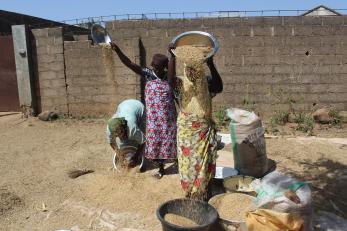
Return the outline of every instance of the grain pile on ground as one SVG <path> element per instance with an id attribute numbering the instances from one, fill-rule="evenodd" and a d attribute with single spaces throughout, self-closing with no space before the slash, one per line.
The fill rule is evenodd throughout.
<path id="1" fill-rule="evenodd" d="M 16 207 L 20 207 L 23 203 L 21 199 L 15 194 L 11 192 L 4 188 L 0 188 L 0 214 L 1 216 L 10 211 L 16 208 Z"/>
<path id="2" fill-rule="evenodd" d="M 197 223 L 190 219 L 179 215 L 168 213 L 170 214 L 166 214 L 164 218 L 166 221 L 172 224 L 183 227 L 193 227 L 198 225 Z"/>
<path id="3" fill-rule="evenodd" d="M 159 205 L 169 200 L 183 197 L 178 175 L 166 175 L 159 181 L 151 176 L 152 172 L 123 174 L 112 171 L 112 158 L 114 153 L 105 139 L 105 125 L 108 118 L 102 119 L 86 119 L 80 120 L 60 119 L 53 122 L 45 122 L 35 118 L 22 118 L 21 114 L 4 116 L 0 115 L 0 192 L 4 193 L 2 202 L 10 202 L 5 198 L 20 198 L 21 203 L 12 203 L 10 207 L 6 205 L 6 212 L 0 216 L 0 230 L 12 231 L 23 230 L 57 230 L 61 229 L 80 230 L 102 230 L 107 231 L 136 229 L 143 231 L 161 231 L 162 227 L 155 213 Z M 346 154 L 347 146 L 325 140 L 311 139 L 307 137 L 293 137 L 289 140 L 283 136 L 271 139 L 266 139 L 268 157 L 276 161 L 278 170 L 297 177 L 310 184 L 313 194 L 314 207 L 315 211 L 322 210 L 336 213 L 336 207 L 347 214 L 347 196 L 345 192 L 347 175 L 347 161 Z M 347 142 L 347 128 L 344 124 L 344 129 L 340 132 L 330 129 L 317 131 L 321 136 L 330 137 L 340 137 Z M 71 169 L 85 169 L 83 168 L 96 170 L 91 174 L 87 174 L 74 179 L 69 178 L 66 173 Z M 223 150 L 219 152 L 220 159 L 225 158 L 231 155 L 231 146 L 227 145 Z M 42 208 L 42 202 L 46 205 L 46 213 Z"/>
<path id="4" fill-rule="evenodd" d="M 210 204 L 216 208 L 221 218 L 226 220 L 237 221 L 244 221 L 246 213 L 255 209 L 256 209 L 256 205 L 253 203 L 254 197 L 252 197 L 248 195 L 240 193 L 225 193 L 227 194 L 223 194 L 216 196 L 217 197 L 211 199 Z"/>

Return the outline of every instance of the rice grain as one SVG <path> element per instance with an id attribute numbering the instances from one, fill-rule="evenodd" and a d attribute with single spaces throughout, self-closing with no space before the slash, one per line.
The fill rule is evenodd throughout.
<path id="1" fill-rule="evenodd" d="M 255 209 L 256 209 L 256 205 L 253 203 L 254 197 L 241 193 L 224 193 L 226 194 L 221 194 L 211 199 L 209 203 L 216 208 L 221 218 L 226 220 L 235 221 L 244 221 L 245 219 L 246 213 Z"/>
<path id="2" fill-rule="evenodd" d="M 165 215 L 164 219 L 168 222 L 172 224 L 177 225 L 183 227 L 193 227 L 199 225 L 192 220 L 188 218 L 178 215 L 170 213 L 169 213 Z"/>

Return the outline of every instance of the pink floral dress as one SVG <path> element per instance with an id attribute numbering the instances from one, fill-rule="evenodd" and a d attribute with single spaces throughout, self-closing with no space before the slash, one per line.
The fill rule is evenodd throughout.
<path id="1" fill-rule="evenodd" d="M 149 69 L 144 69 L 143 71 L 147 81 L 145 88 L 146 118 L 146 141 L 145 156 L 149 159 L 176 159 L 176 134 L 177 130 L 176 119 L 176 112 L 174 102 L 173 93 L 168 81 L 157 78 L 153 78 L 153 71 Z"/>

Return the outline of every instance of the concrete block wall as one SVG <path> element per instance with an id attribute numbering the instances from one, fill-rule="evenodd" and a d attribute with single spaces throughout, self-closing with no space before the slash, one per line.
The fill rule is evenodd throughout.
<path id="1" fill-rule="evenodd" d="M 32 43 L 33 49 L 32 49 L 34 61 L 34 76 L 36 84 L 36 94 L 39 112 L 47 110 L 55 110 L 61 113 L 68 113 L 66 85 L 65 78 L 64 56 L 63 33 L 63 28 L 59 27 L 57 28 L 35 29 L 32 30 Z"/>
<path id="2" fill-rule="evenodd" d="M 135 74 L 123 65 L 112 50 L 103 49 L 99 46 L 92 45 L 90 41 L 87 40 L 83 41 L 64 41 L 64 53 L 66 69 L 66 75 L 69 113 L 76 116 L 85 115 L 105 115 L 110 116 L 114 111 L 116 107 L 122 100 L 130 98 L 140 99 L 141 95 L 140 84 L 140 77 Z M 138 38 L 130 38 L 132 39 L 123 40 L 121 44 L 125 53 L 135 62 L 139 62 L 139 57 Z"/>
<path id="3" fill-rule="evenodd" d="M 337 17 L 262 17 L 240 18 L 198 19 L 164 20 L 150 21 L 115 21 L 107 23 L 107 28 L 116 42 L 135 37 L 140 37 L 144 49 L 143 53 L 146 65 L 150 64 L 151 56 L 155 53 L 166 53 L 167 45 L 173 37 L 183 32 L 193 30 L 200 30 L 215 34 L 220 44 L 220 49 L 214 60 L 224 82 L 224 91 L 215 98 L 213 102 L 215 110 L 224 107 L 254 108 L 260 115 L 265 117 L 270 115 L 277 110 L 312 110 L 314 104 L 318 107 L 328 105 L 334 106 L 340 110 L 347 110 L 347 16 Z"/>
<path id="4" fill-rule="evenodd" d="M 236 107 L 253 109 L 265 118 L 277 110 L 301 110 L 308 111 L 315 107 L 330 105 L 340 110 L 347 110 L 347 16 L 337 17 L 267 17 L 165 20 L 119 21 L 108 22 L 106 26 L 112 37 L 130 59 L 140 64 L 149 66 L 153 53 L 167 53 L 167 46 L 174 36 L 186 31 L 199 30 L 215 34 L 220 44 L 220 49 L 214 59 L 217 67 L 224 81 L 224 91 L 213 100 L 214 109 L 218 111 L 220 107 Z M 112 63 L 105 64 L 102 48 L 91 45 L 91 41 L 80 39 L 76 41 L 64 41 L 63 28 L 33 29 L 34 52 L 36 57 L 36 71 L 38 99 L 43 110 L 56 110 L 73 115 L 110 115 L 121 100 L 128 98 L 141 98 L 141 79 L 124 66 L 114 53 Z M 181 68 L 178 64 L 178 74 Z"/>
<path id="5" fill-rule="evenodd" d="M 106 53 L 98 46 L 93 46 L 90 40 L 64 41 L 64 33 L 63 28 L 48 28 L 46 29 L 36 29 L 32 30 L 32 46 L 34 66 L 34 76 L 36 84 L 36 93 L 39 112 L 47 110 L 54 110 L 64 114 L 68 114 L 72 116 L 92 115 L 97 116 L 110 115 L 114 112 L 115 108 L 122 100 L 130 98 L 141 99 L 140 77 L 135 74 L 123 65 L 111 50 Z M 125 53 L 135 62 L 139 63 L 139 38 L 132 38 L 130 39 L 122 40 L 121 44 Z M 110 56 L 108 60 L 106 56 Z"/>

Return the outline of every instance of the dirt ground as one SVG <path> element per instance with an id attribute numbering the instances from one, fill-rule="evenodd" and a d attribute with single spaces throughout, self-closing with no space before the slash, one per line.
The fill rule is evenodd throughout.
<path id="1" fill-rule="evenodd" d="M 105 140 L 105 119 L 90 119 L 82 120 L 70 119 L 51 122 L 44 122 L 35 118 L 23 119 L 20 114 L 5 115 L 1 114 L 0 122 L 0 230 L 46 230 L 69 229 L 76 231 L 83 230 L 162 230 L 155 213 L 159 205 L 167 200 L 183 196 L 177 174 L 166 175 L 160 181 L 151 177 L 152 172 L 138 173 L 134 169 L 129 172 L 117 172 L 112 169 L 112 159 L 113 153 Z M 347 196 L 345 192 L 347 176 L 347 138 L 346 128 L 338 131 L 333 130 L 333 134 L 325 129 L 320 138 L 298 137 L 271 137 L 266 140 L 268 157 L 276 161 L 278 170 L 291 174 L 309 183 L 313 192 L 313 197 L 316 210 L 323 210 L 332 212 L 346 218 L 347 212 Z M 73 169 L 91 169 L 95 172 L 73 179 L 68 177 L 67 172 Z M 230 145 L 226 147 L 221 153 L 231 156 Z M 330 139 L 337 136 L 341 139 Z"/>

